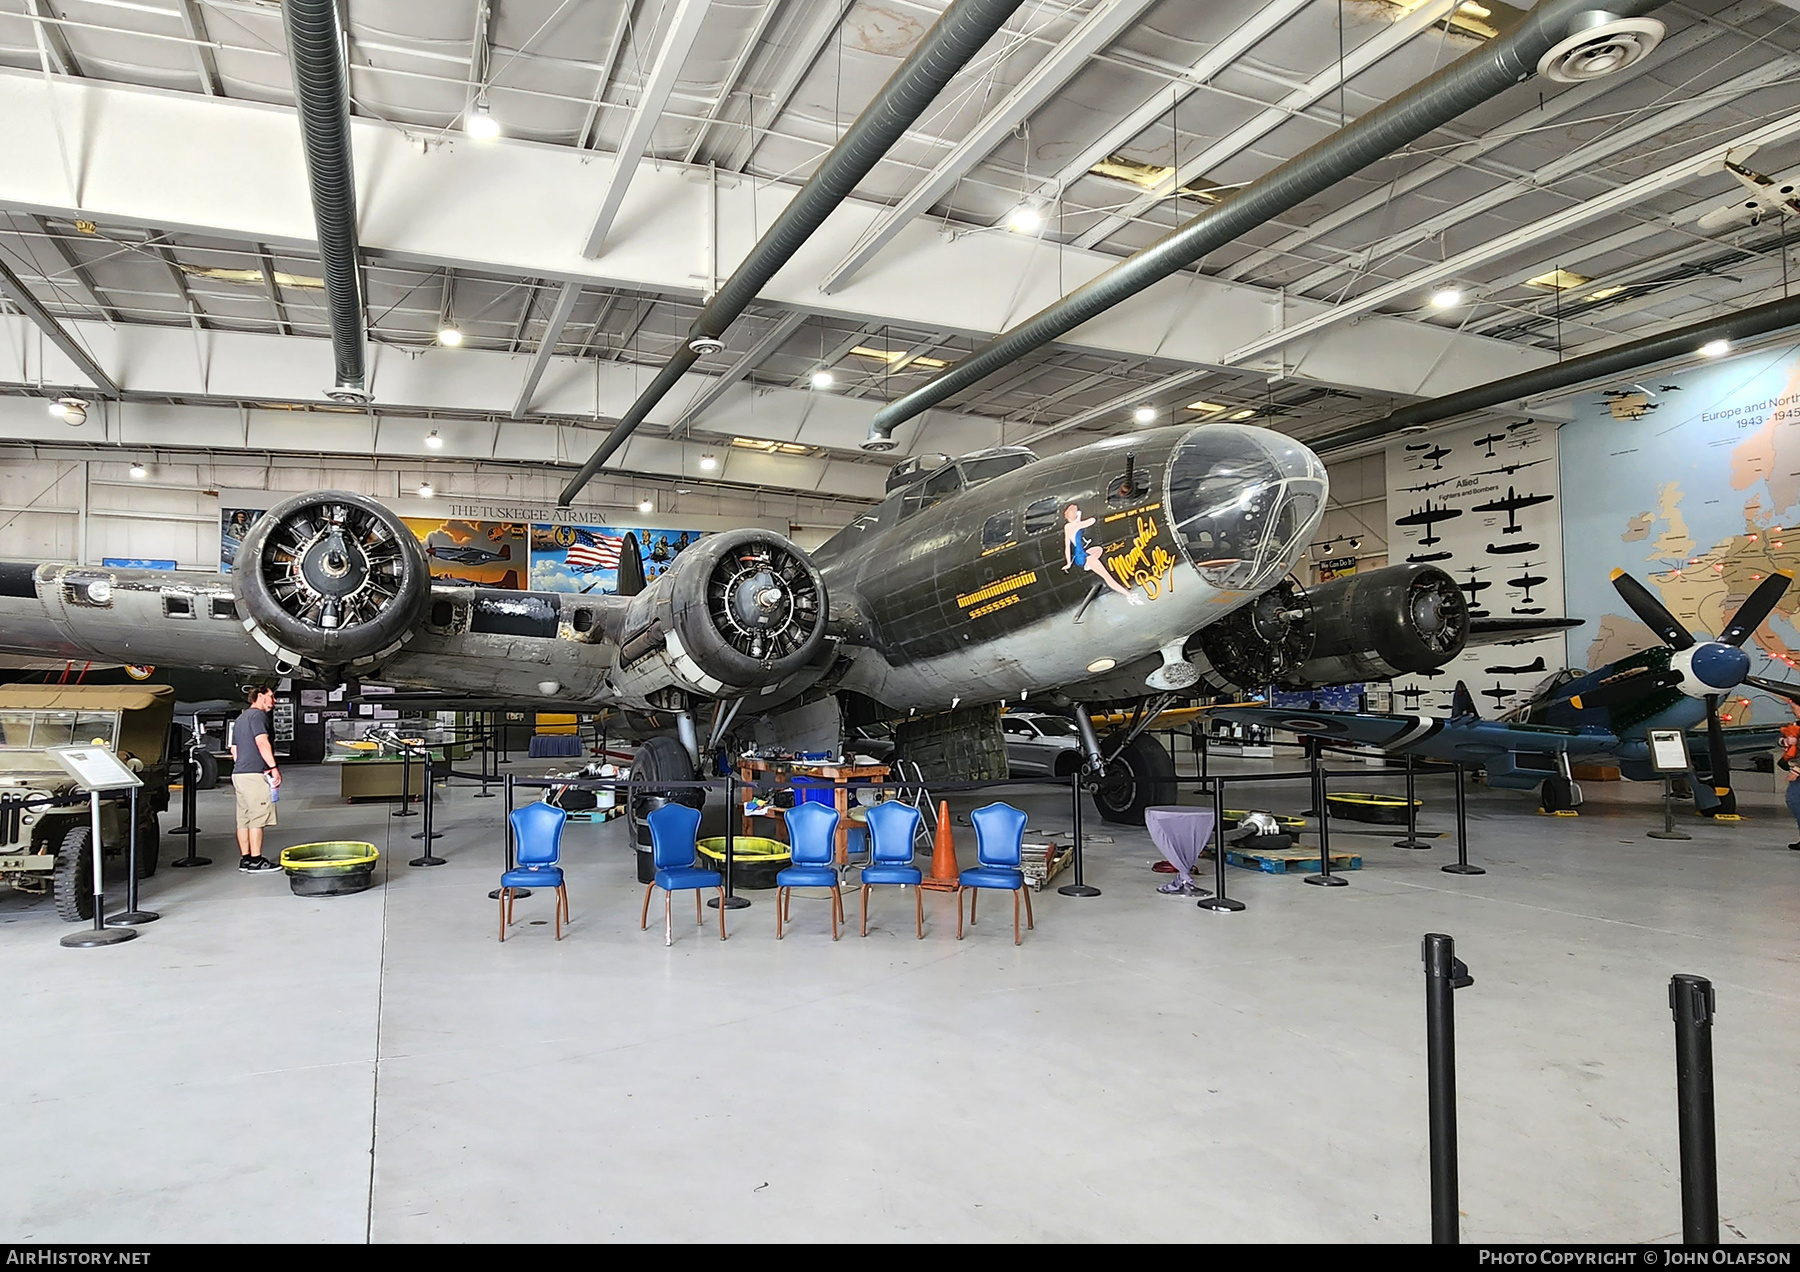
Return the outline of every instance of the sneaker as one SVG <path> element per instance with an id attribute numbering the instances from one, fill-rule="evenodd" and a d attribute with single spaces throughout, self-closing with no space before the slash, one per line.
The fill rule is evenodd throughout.
<path id="1" fill-rule="evenodd" d="M 238 869 L 242 872 L 249 873 L 277 870 L 281 868 L 278 864 L 261 855 L 241 857 Z"/>
<path id="2" fill-rule="evenodd" d="M 1791 851 L 1800 851 L 1800 842 L 1796 842 L 1788 844 L 1788 849 Z"/>

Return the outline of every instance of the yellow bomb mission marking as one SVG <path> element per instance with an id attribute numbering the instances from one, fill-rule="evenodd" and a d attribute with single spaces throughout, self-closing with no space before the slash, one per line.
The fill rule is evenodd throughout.
<path id="1" fill-rule="evenodd" d="M 959 607 L 979 606 L 986 602 L 1007 592 L 1013 591 L 1036 582 L 1038 577 L 1034 571 L 1027 570 L 995 582 L 975 591 L 959 595 L 956 600 Z"/>

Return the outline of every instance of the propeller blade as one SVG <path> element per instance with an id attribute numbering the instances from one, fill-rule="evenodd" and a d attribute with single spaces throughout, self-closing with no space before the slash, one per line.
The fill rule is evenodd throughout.
<path id="1" fill-rule="evenodd" d="M 641 550 L 635 533 L 627 533 L 622 541 L 617 569 L 617 582 L 616 593 L 621 596 L 634 596 L 642 592 L 646 585 L 646 580 Z"/>
<path id="2" fill-rule="evenodd" d="M 1765 679 L 1760 677 L 1751 676 L 1744 679 L 1743 683 L 1795 703 L 1800 703 L 1800 684 L 1787 683 Z"/>
<path id="3" fill-rule="evenodd" d="M 1734 646 L 1740 646 L 1772 612 L 1793 579 L 1792 571 L 1781 570 L 1770 574 L 1740 606 L 1719 638 L 1722 642 Z"/>
<path id="4" fill-rule="evenodd" d="M 1707 729 L 1710 768 L 1709 783 L 1720 799 L 1720 806 L 1713 811 L 1713 815 L 1736 815 L 1735 798 L 1731 783 L 1729 753 L 1718 713 L 1721 695 L 1706 695 Z"/>
<path id="5" fill-rule="evenodd" d="M 1623 571 L 1615 569 L 1610 578 L 1615 589 L 1633 612 L 1667 644 L 1677 650 L 1689 648 L 1695 643 L 1692 635 L 1644 585 Z"/>

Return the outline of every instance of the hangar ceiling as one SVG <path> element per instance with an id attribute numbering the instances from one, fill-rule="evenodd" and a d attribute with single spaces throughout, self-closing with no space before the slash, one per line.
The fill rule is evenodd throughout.
<path id="1" fill-rule="evenodd" d="M 346 0 L 376 416 L 490 425 L 443 430 L 453 453 L 519 463 L 578 462 L 677 343 L 702 302 L 944 7 L 935 0 Z M 1386 413 L 1392 406 L 1782 295 L 1790 269 L 1785 218 L 1701 231 L 1699 217 L 1744 192 L 1711 158 L 1749 139 L 1748 165 L 1779 180 L 1800 175 L 1800 12 L 1781 3 L 1707 1 L 1661 8 L 1669 35 L 1646 63 L 1584 86 L 1533 79 L 1245 239 L 901 431 L 903 448 L 956 451 L 1006 440 L 1057 449 L 1144 423 L 1244 417 L 1308 438 Z M 1480 43 L 1519 12 L 1495 0 L 1043 0 L 1027 3 L 857 191 L 623 455 L 623 469 L 703 478 L 696 457 L 718 451 L 733 480 L 864 497 L 879 493 L 885 463 L 855 449 L 872 411 L 1017 320 Z M 292 446 L 294 405 L 324 406 L 327 325 L 280 14 L 275 0 L 0 0 L 0 105 L 12 153 L 0 168 L 0 260 L 126 390 L 127 402 L 94 412 L 92 441 L 170 447 Z M 0 384 L 17 397 L 80 389 L 83 382 L 11 304 L 0 318 Z M 334 419 L 318 444 L 365 451 L 420 446 L 426 427 L 345 429 Z M 0 410 L 6 436 L 42 436 L 42 411 Z M 503 135 L 482 145 L 463 130 L 485 108 Z"/>

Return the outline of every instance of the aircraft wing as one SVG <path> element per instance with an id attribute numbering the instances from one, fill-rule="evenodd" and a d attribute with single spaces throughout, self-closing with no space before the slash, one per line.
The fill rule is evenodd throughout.
<path id="1" fill-rule="evenodd" d="M 1728 752 L 1733 755 L 1758 753 L 1772 751 L 1781 744 L 1781 725 L 1727 727 L 1723 731 Z M 1690 756 L 1705 758 L 1709 752 L 1705 730 L 1695 730 L 1686 734 Z"/>
<path id="2" fill-rule="evenodd" d="M 1556 633 L 1584 625 L 1585 620 L 1570 618 L 1497 617 L 1471 619 L 1469 634 L 1464 648 L 1474 647 Z"/>
<path id="3" fill-rule="evenodd" d="M 455 695 L 515 702 L 650 705 L 678 693 L 715 701 L 809 685 L 828 670 L 835 646 L 826 640 L 823 581 L 808 559 L 782 537 L 759 531 L 724 532 L 688 549 L 637 595 L 600 595 L 451 586 L 431 580 L 423 548 L 395 514 L 369 498 L 347 492 L 321 491 L 290 496 L 265 513 L 241 540 L 232 574 L 0 562 L 0 652 L 30 659 L 141 665 L 333 684 L 367 680 Z M 635 555 L 629 539 L 619 564 L 623 584 Z"/>
<path id="4" fill-rule="evenodd" d="M 1608 732 L 1530 725 L 1516 725 L 1470 717 L 1447 718 L 1375 713 L 1355 713 L 1227 707 L 1215 712 L 1220 718 L 1284 730 L 1338 744 L 1372 746 L 1396 755 L 1412 754 L 1442 761 L 1481 764 L 1510 753 L 1567 754 L 1576 757 L 1611 753 L 1619 747 L 1620 739 Z"/>

